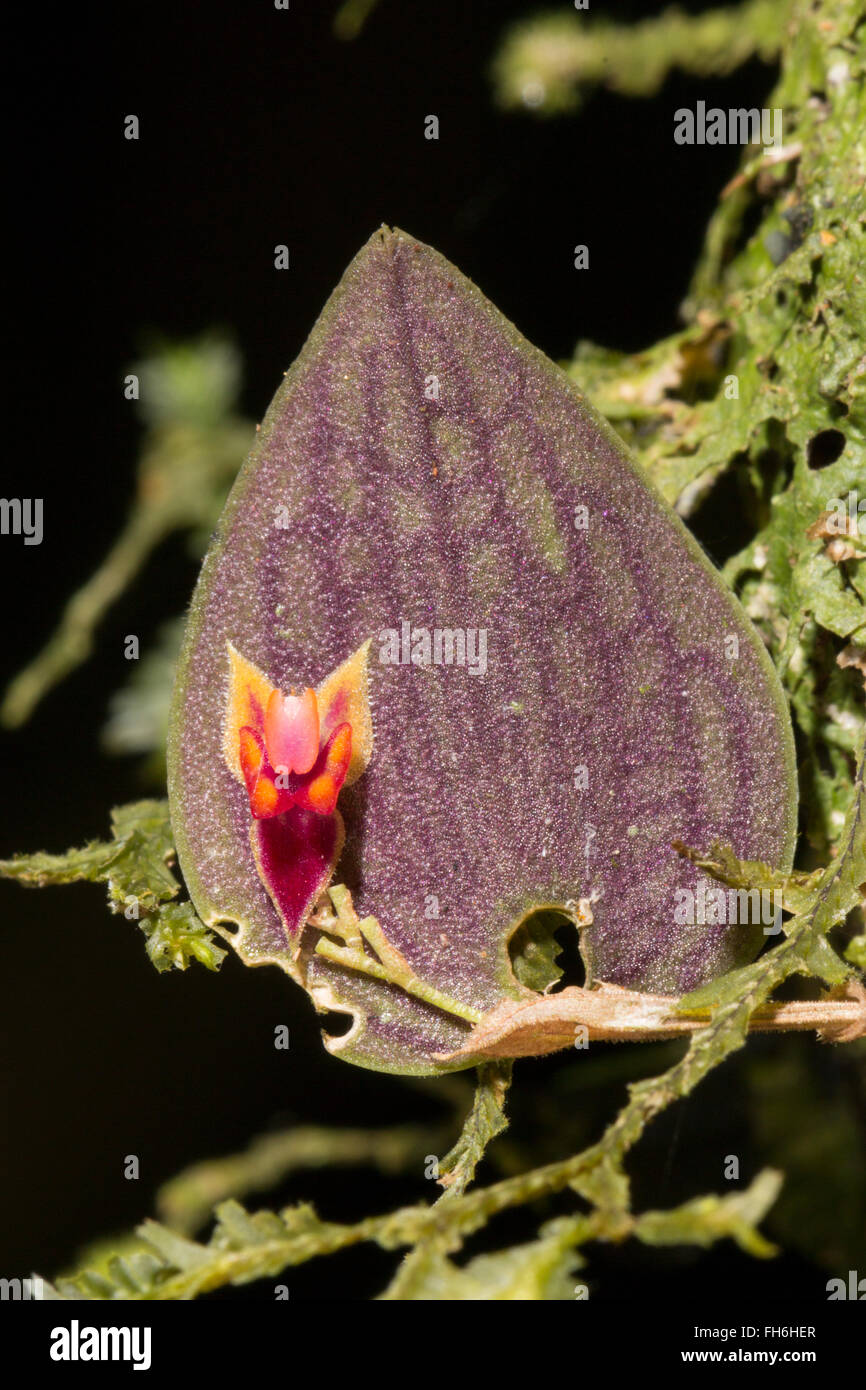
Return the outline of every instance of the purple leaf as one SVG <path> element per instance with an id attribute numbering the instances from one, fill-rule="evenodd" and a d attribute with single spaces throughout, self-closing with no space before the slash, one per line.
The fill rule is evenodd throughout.
<path id="1" fill-rule="evenodd" d="M 338 794 L 347 837 L 333 880 L 351 889 L 359 919 L 371 915 L 413 976 L 478 1013 L 525 994 L 512 974 L 507 945 L 517 923 L 536 908 L 595 899 L 581 946 L 594 978 L 640 989 L 677 994 L 751 959 L 765 939 L 763 926 L 678 921 L 682 892 L 710 882 L 671 846 L 729 843 L 739 857 L 790 867 L 797 807 L 792 735 L 780 687 L 758 636 L 686 529 L 654 492 L 618 438 L 557 367 L 530 345 L 451 264 L 404 233 L 382 229 L 354 259 L 270 407 L 254 450 L 235 484 L 196 590 L 178 675 L 169 748 L 171 809 L 181 866 L 202 920 L 237 922 L 236 948 L 248 962 L 276 961 L 305 984 L 319 1006 L 353 1013 L 353 1029 L 328 1046 L 359 1065 L 398 1072 L 443 1070 L 434 1058 L 464 1045 L 470 1024 L 406 990 L 320 956 L 321 923 L 305 927 L 297 960 L 273 902 L 273 884 L 288 872 L 273 841 L 269 888 L 251 852 L 249 799 L 223 745 L 229 684 L 228 642 L 284 693 L 318 686 L 368 640 L 373 755 Z"/>

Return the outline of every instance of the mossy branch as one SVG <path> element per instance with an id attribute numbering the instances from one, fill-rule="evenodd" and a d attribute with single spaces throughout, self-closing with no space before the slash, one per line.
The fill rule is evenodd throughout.
<path id="1" fill-rule="evenodd" d="M 138 383 L 141 416 L 147 427 L 138 472 L 136 496 L 128 520 L 97 570 L 67 603 L 58 626 L 41 652 L 12 680 L 0 706 L 0 722 L 11 728 L 24 724 L 43 697 L 92 653 L 98 626 L 110 607 L 129 587 L 160 543 L 178 529 L 208 534 L 218 518 L 228 489 L 253 439 L 252 426 L 233 413 L 241 373 L 236 353 L 227 341 L 208 336 L 198 342 L 162 347 L 136 366 L 132 376 Z"/>
<path id="2" fill-rule="evenodd" d="M 544 116 L 575 110 L 588 91 L 600 85 L 626 96 L 645 97 L 655 93 L 673 68 L 700 77 L 725 76 L 754 57 L 770 63 L 778 55 L 791 6 L 782 0 L 750 0 L 743 4 L 690 15 L 672 6 L 656 17 L 629 26 L 598 19 L 591 13 L 561 13 L 530 19 L 512 27 L 503 43 L 492 70 L 497 103 L 506 108 L 521 106 Z"/>
<path id="3" fill-rule="evenodd" d="M 195 959 L 211 970 L 217 970 L 226 954 L 197 916 L 191 902 L 175 902 L 182 888 L 171 868 L 175 858 L 167 801 L 145 800 L 114 809 L 111 814 L 112 840 L 94 842 L 62 854 L 35 853 L 0 862 L 0 877 L 15 880 L 27 887 L 41 887 L 79 882 L 99 882 L 107 885 L 110 910 L 138 924 L 146 938 L 148 955 L 157 970 L 184 969 Z"/>
<path id="4" fill-rule="evenodd" d="M 160 1219 L 180 1234 L 189 1235 L 204 1226 L 216 1207 L 224 1201 L 273 1188 L 301 1169 L 327 1167 L 371 1167 L 387 1175 L 405 1172 L 422 1163 L 431 1148 L 446 1145 L 451 1125 L 401 1125 L 383 1129 L 329 1128 L 318 1126 L 300 1126 L 259 1137 L 244 1152 L 195 1164 L 163 1185 L 157 1194 L 156 1207 Z"/>

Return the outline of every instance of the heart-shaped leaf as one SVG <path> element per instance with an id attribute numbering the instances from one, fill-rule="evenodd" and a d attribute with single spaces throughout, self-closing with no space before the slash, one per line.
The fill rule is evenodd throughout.
<path id="1" fill-rule="evenodd" d="M 177 678 L 169 751 L 172 818 L 182 871 L 204 923 L 236 922 L 235 947 L 248 963 L 275 961 L 303 983 L 319 1006 L 352 1014 L 350 1032 L 327 1043 L 334 1052 L 363 1066 L 401 1072 L 440 1071 L 465 1044 L 472 1022 L 508 1000 L 528 997 L 509 962 L 508 939 L 539 908 L 585 923 L 581 945 L 592 978 L 653 992 L 680 993 L 753 958 L 765 936 L 761 922 L 726 922 L 681 910 L 712 880 L 671 845 L 729 844 L 738 857 L 789 869 L 796 816 L 791 726 L 774 671 L 755 631 L 682 524 L 651 488 L 617 437 L 554 364 L 527 343 L 470 282 L 436 252 L 400 232 L 382 229 L 353 261 L 279 390 L 227 505 L 196 590 Z M 537 963 L 521 975 L 537 985 L 551 953 L 536 939 Z"/>

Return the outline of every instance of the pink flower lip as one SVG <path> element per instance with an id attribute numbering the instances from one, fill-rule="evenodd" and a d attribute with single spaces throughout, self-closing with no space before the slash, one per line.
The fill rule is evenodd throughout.
<path id="1" fill-rule="evenodd" d="M 319 714 L 315 691 L 307 689 L 300 695 L 284 695 L 280 690 L 274 689 L 268 701 L 264 721 L 264 738 L 269 761 L 274 768 L 284 769 L 287 774 L 306 774 L 311 770 L 319 754 Z"/>

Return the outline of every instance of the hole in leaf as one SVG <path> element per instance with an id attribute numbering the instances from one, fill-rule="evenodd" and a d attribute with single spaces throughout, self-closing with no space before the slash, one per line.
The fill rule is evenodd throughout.
<path id="1" fill-rule="evenodd" d="M 586 984 L 586 967 L 580 951 L 580 940 L 579 933 L 573 922 L 566 920 L 555 933 L 555 939 L 562 947 L 556 963 L 561 973 L 559 981 L 550 992 L 554 993 L 569 986 L 582 987 Z"/>
<path id="2" fill-rule="evenodd" d="M 743 503 L 741 478 L 736 468 L 723 475 L 689 518 L 690 528 L 717 565 L 721 566 L 729 558 L 743 549 L 753 538 L 755 528 Z"/>
<path id="3" fill-rule="evenodd" d="M 831 428 L 820 431 L 809 442 L 807 448 L 807 461 L 810 468 L 816 470 L 822 469 L 834 463 L 841 456 L 846 444 L 846 437 L 840 430 Z"/>
<path id="4" fill-rule="evenodd" d="M 578 930 L 564 909 L 544 907 L 529 912 L 518 924 L 509 941 L 509 952 L 514 973 L 519 982 L 528 988 L 541 992 L 558 990 L 568 985 L 582 985 L 585 981 L 585 968 L 580 954 Z"/>
<path id="5" fill-rule="evenodd" d="M 319 1022 L 323 1033 L 328 1037 L 343 1037 L 348 1033 L 353 1025 L 354 1019 L 353 1014 L 329 1010 L 319 1016 Z"/>

